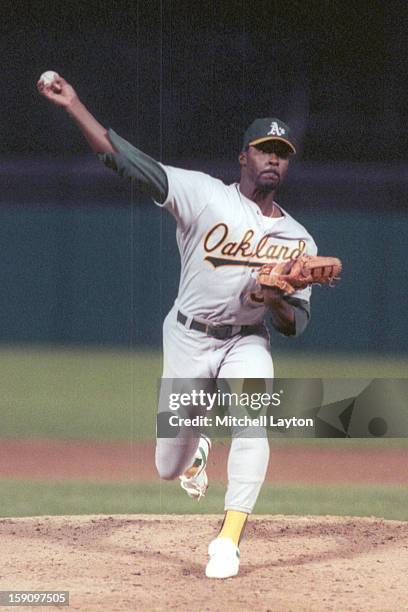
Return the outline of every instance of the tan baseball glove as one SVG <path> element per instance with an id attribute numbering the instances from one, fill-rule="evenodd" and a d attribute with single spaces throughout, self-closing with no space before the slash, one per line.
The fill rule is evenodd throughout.
<path id="1" fill-rule="evenodd" d="M 342 269 L 342 262 L 337 258 L 333 257 L 313 256 L 303 255 L 295 260 L 274 264 L 266 264 L 260 268 L 257 278 L 257 282 L 263 287 L 276 288 L 287 294 L 291 294 L 298 289 L 302 289 L 312 284 L 328 284 L 333 287 L 335 281 L 339 279 L 339 275 Z"/>

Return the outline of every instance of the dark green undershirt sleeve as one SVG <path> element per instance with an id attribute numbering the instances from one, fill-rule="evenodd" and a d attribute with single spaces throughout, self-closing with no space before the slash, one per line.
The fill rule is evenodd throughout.
<path id="1" fill-rule="evenodd" d="M 166 173 L 160 164 L 155 160 L 132 145 L 124 139 L 117 135 L 113 130 L 109 129 L 108 133 L 109 139 L 118 153 L 98 153 L 97 156 L 107 167 L 118 173 L 121 177 L 133 180 L 137 188 L 146 193 L 156 201 L 162 204 L 167 199 L 168 191 L 168 181 Z"/>
<path id="2" fill-rule="evenodd" d="M 311 316 L 310 309 L 310 303 L 304 300 L 303 300 L 289 296 L 285 296 L 284 298 L 286 302 L 287 302 L 294 307 L 295 323 L 295 333 L 290 335 L 293 337 L 297 337 L 301 335 L 305 330 L 309 322 Z"/>

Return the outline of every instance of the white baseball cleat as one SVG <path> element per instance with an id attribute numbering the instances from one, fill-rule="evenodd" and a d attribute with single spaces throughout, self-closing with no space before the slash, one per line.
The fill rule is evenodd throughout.
<path id="1" fill-rule="evenodd" d="M 235 576 L 238 574 L 240 559 L 239 549 L 230 538 L 222 538 L 220 537 L 213 540 L 208 547 L 208 553 L 210 558 L 206 567 L 206 576 L 209 578 L 216 578 L 223 579 Z"/>
<path id="2" fill-rule="evenodd" d="M 180 485 L 192 499 L 199 501 L 205 494 L 208 487 L 208 478 L 205 470 L 208 459 L 209 452 L 211 448 L 211 442 L 209 438 L 201 434 L 198 447 L 193 459 L 193 463 L 180 478 Z"/>

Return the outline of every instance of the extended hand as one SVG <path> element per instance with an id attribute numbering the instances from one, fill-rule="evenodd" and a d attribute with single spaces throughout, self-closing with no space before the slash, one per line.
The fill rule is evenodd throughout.
<path id="1" fill-rule="evenodd" d="M 78 98 L 75 90 L 62 76 L 57 75 L 52 82 L 48 84 L 43 82 L 41 79 L 37 82 L 37 88 L 40 94 L 58 106 L 64 107 L 66 108 L 72 105 Z"/>

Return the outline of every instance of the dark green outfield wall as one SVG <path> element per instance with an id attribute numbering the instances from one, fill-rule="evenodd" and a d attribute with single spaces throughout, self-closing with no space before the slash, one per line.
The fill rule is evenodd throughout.
<path id="1" fill-rule="evenodd" d="M 163 214 L 148 202 L 141 202 L 133 209 L 124 202 L 119 206 L 89 203 L 85 200 L 72 208 L 60 205 L 16 206 L 3 201 L 0 211 L 0 343 L 69 343 L 159 346 L 161 341 L 161 322 L 176 296 L 179 266 L 174 222 L 168 214 Z M 274 333 L 273 344 L 295 349 L 347 351 L 407 352 L 408 332 L 406 308 L 406 252 L 408 220 L 403 211 L 369 213 L 362 210 L 342 210 L 338 206 L 334 212 L 305 206 L 296 213 L 285 200 L 286 207 L 306 226 L 316 239 L 321 254 L 337 255 L 344 260 L 343 279 L 336 289 L 315 288 L 312 305 L 312 322 L 303 337 L 291 341 Z M 292 193 L 287 192 L 286 200 L 291 200 Z"/>

